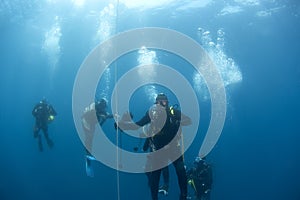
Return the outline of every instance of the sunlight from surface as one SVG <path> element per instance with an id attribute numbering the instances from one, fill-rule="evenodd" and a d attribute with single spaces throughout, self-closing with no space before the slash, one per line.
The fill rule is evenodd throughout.
<path id="1" fill-rule="evenodd" d="M 255 6 L 260 5 L 260 1 L 258 0 L 235 0 L 235 2 L 245 6 Z"/>
<path id="2" fill-rule="evenodd" d="M 210 0 L 200 0 L 202 1 L 196 0 L 184 0 L 180 1 L 176 0 L 156 0 L 152 1 L 146 0 L 120 0 L 120 3 L 124 4 L 128 9 L 147 9 L 156 8 L 169 7 L 172 5 L 176 5 L 178 6 L 177 10 L 186 10 L 194 8 L 201 8 L 206 6 L 212 2 L 214 1 Z"/>
<path id="3" fill-rule="evenodd" d="M 243 11 L 243 9 L 239 6 L 227 6 L 225 7 L 220 11 L 219 15 L 223 16 L 226 15 L 238 13 Z"/>
<path id="4" fill-rule="evenodd" d="M 72 3 L 77 7 L 81 7 L 85 4 L 85 0 L 72 0 Z"/>
<path id="5" fill-rule="evenodd" d="M 138 8 L 142 7 L 147 8 L 152 8 L 166 5 L 171 3 L 175 1 L 175 0 L 159 0 L 154 1 L 144 0 L 120 0 L 120 3 L 124 4 L 127 8 Z"/>
<path id="6" fill-rule="evenodd" d="M 183 4 L 181 7 L 177 8 L 177 10 L 188 10 L 196 8 L 202 8 L 207 6 L 213 2 L 212 0 L 203 0 L 199 1 L 189 1 Z"/>

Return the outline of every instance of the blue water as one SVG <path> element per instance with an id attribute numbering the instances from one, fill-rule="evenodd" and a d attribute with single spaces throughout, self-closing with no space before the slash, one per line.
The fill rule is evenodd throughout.
<path id="1" fill-rule="evenodd" d="M 31 199 L 123 199 L 151 199 L 145 174 L 118 172 L 98 162 L 94 163 L 95 178 L 86 177 L 84 165 L 84 148 L 75 128 L 72 113 L 72 91 L 76 75 L 83 61 L 92 49 L 101 42 L 117 33 L 135 28 L 150 27 L 163 27 L 178 31 L 194 39 L 206 50 L 218 68 L 224 81 L 227 98 L 227 110 L 225 124 L 221 136 L 213 150 L 206 157 L 213 164 L 214 180 L 211 200 L 252 200 L 281 199 L 300 200 L 300 165 L 299 148 L 300 76 L 299 40 L 300 30 L 300 5 L 295 1 L 280 0 L 276 1 L 251 0 L 243 1 L 169 1 L 162 0 L 156 3 L 137 1 L 131 5 L 129 0 L 111 1 L 57 1 L 53 0 L 41 1 L 31 1 L 1 0 L 0 5 L 1 83 L 0 148 L 1 152 L 0 175 L 0 200 Z M 201 120 L 196 139 L 185 155 L 185 163 L 189 166 L 197 155 L 209 123 L 210 111 L 210 97 L 204 82 L 191 67 L 184 69 L 180 66 L 188 66 L 185 60 L 170 55 L 164 56 L 165 52 L 153 49 L 147 49 L 143 52 L 133 52 L 118 60 L 118 77 L 134 66 L 142 64 L 157 63 L 171 66 L 185 76 L 193 87 L 201 106 Z M 33 107 L 42 97 L 46 97 L 59 113 L 55 121 L 49 125 L 49 132 L 56 145 L 50 150 L 44 143 L 44 152 L 38 152 L 37 142 L 33 137 L 32 129 L 35 121 L 30 113 Z M 177 100 L 173 93 L 165 88 L 147 86 L 139 89 L 131 98 L 130 107 L 136 118 L 141 117 L 148 107 L 152 104 L 155 92 L 165 90 L 174 104 Z M 113 66 L 102 78 L 97 89 L 98 95 L 110 98 L 116 77 L 115 69 Z M 171 183 L 169 197 L 160 199 L 176 199 L 179 192 L 174 170 L 171 166 Z M 109 121 L 103 126 L 112 141 L 116 142 L 113 121 Z M 125 149 L 132 149 L 139 141 L 124 137 L 122 143 Z"/>

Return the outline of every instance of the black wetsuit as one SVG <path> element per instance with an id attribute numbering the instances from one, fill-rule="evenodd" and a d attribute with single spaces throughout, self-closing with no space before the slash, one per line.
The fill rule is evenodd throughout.
<path id="1" fill-rule="evenodd" d="M 46 139 L 48 145 L 51 147 L 53 146 L 53 143 L 49 137 L 48 132 L 49 115 L 50 116 L 56 116 L 57 114 L 53 107 L 50 105 L 44 102 L 38 102 L 40 103 L 36 104 L 32 111 L 32 114 L 35 118 L 35 124 L 33 132 L 36 139 L 37 137 L 39 141 L 38 142 L 40 151 L 44 150 L 43 149 L 41 141 L 41 136 L 38 134 L 40 130 L 42 130 Z"/>
<path id="2" fill-rule="evenodd" d="M 187 172 L 188 178 L 189 180 L 193 182 L 192 188 L 193 187 L 195 191 L 195 194 L 198 200 L 209 200 L 210 198 L 210 193 L 212 185 L 212 169 L 211 165 L 207 164 L 204 160 L 199 161 L 201 162 L 195 162 L 193 167 Z"/>
<path id="3" fill-rule="evenodd" d="M 179 146 L 169 144 L 176 135 L 179 129 L 181 120 L 181 111 L 173 109 L 173 114 L 171 114 L 169 106 L 167 109 L 167 118 L 166 122 L 160 132 L 154 135 L 151 139 L 152 144 L 154 148 L 152 151 L 155 151 L 164 148 L 168 143 L 171 147 L 168 147 L 172 152 L 177 151 L 181 156 L 181 150 Z M 186 199 L 187 195 L 187 180 L 186 171 L 184 166 L 183 157 L 179 156 L 176 160 L 172 162 L 172 163 L 175 168 L 177 176 L 181 194 L 180 195 L 180 199 Z M 152 200 L 157 200 L 158 198 L 159 182 L 162 169 L 158 169 L 151 172 L 147 172 L 148 179 L 151 191 Z M 152 122 L 149 115 L 149 111 L 147 111 L 144 117 L 135 124 L 141 127 Z M 154 158 L 159 161 L 153 161 L 158 163 L 161 161 L 158 157 Z M 164 160 L 163 162 L 168 162 L 168 160 Z"/>

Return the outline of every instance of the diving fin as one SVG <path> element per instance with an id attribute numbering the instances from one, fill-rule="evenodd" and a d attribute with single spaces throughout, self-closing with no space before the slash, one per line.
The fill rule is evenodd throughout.
<path id="1" fill-rule="evenodd" d="M 86 155 L 86 159 L 89 159 L 91 161 L 95 161 L 97 159 L 91 155 Z"/>
<path id="2" fill-rule="evenodd" d="M 86 156 L 86 172 L 87 176 L 92 177 L 94 177 L 94 171 L 92 165 L 92 160 L 88 158 L 90 157 Z"/>

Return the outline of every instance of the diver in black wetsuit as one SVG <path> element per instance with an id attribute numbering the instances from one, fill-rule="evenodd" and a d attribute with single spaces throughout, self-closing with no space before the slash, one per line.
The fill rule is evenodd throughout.
<path id="1" fill-rule="evenodd" d="M 49 147 L 52 148 L 54 144 L 52 140 L 49 138 L 48 129 L 48 124 L 54 120 L 54 118 L 57 114 L 53 107 L 49 104 L 47 102 L 45 98 L 35 105 L 32 111 L 32 114 L 35 118 L 35 123 L 33 131 L 34 135 L 34 138 L 38 138 L 38 142 L 39 150 L 43 152 L 43 148 L 41 139 L 41 135 L 39 134 L 40 130 L 42 130 L 44 134 L 46 141 Z"/>
<path id="2" fill-rule="evenodd" d="M 206 162 L 204 158 L 197 157 L 194 162 L 194 166 L 190 169 L 187 172 L 188 179 L 188 183 L 191 185 L 195 192 L 195 196 L 197 200 L 209 200 L 210 198 L 210 194 L 213 180 L 212 177 L 212 169 L 211 165 Z"/>
<path id="3" fill-rule="evenodd" d="M 181 149 L 178 143 L 170 143 L 173 139 L 173 138 L 178 136 L 177 132 L 180 131 L 181 126 L 191 125 L 191 119 L 183 114 L 179 110 L 169 107 L 168 103 L 168 99 L 166 95 L 162 93 L 157 95 L 155 105 L 150 109 L 146 113 L 143 118 L 136 122 L 137 123 L 119 121 L 118 124 L 120 129 L 127 130 L 132 130 L 137 129 L 147 124 L 150 124 L 150 130 L 153 123 L 159 123 L 152 127 L 161 127 L 161 129 L 156 133 L 149 138 L 150 143 L 151 151 L 155 153 L 155 151 L 162 149 L 166 153 L 165 155 L 169 156 L 172 154 L 181 155 Z M 179 158 L 172 162 L 175 168 L 177 176 L 180 189 L 180 200 L 185 200 L 187 197 L 187 180 L 186 171 L 184 166 L 183 157 L 179 155 Z M 148 178 L 148 182 L 150 187 L 151 192 L 152 200 L 157 200 L 158 198 L 159 182 L 162 169 L 158 169 L 146 173 Z M 157 155 L 150 158 L 148 162 L 150 168 L 162 162 L 166 163 L 170 160 L 161 160 L 159 155 L 158 157 Z M 158 115 L 165 112 L 165 116 L 164 120 L 159 120 L 162 118 Z"/>

